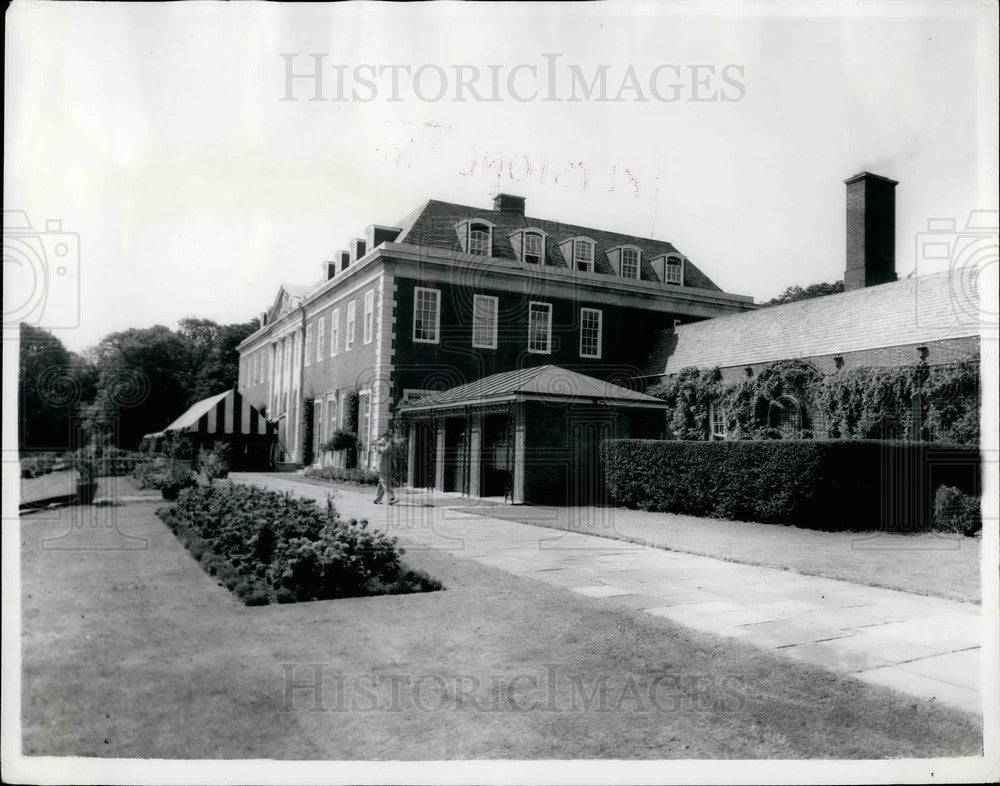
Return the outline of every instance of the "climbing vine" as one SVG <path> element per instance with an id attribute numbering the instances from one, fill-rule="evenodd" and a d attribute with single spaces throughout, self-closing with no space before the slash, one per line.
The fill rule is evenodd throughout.
<path id="1" fill-rule="evenodd" d="M 787 438 L 791 436 L 854 439 L 915 439 L 965 445 L 979 444 L 979 364 L 972 360 L 931 367 L 921 363 L 898 367 L 860 367 L 825 376 L 804 360 L 774 362 L 755 376 L 725 385 L 718 369 L 684 368 L 673 377 L 650 388 L 647 392 L 667 402 L 667 425 L 673 439 L 702 440 L 710 438 L 712 406 L 719 408 L 726 423 L 726 439 L 754 439 Z M 794 428 L 778 424 L 774 415 L 787 407 L 795 410 Z"/>
<path id="2" fill-rule="evenodd" d="M 304 466 L 308 466 L 312 464 L 314 460 L 314 413 L 315 407 L 314 400 L 310 397 L 303 399 L 301 410 L 301 427 L 300 432 L 302 435 L 301 443 L 302 447 L 302 462 Z"/>
<path id="3" fill-rule="evenodd" d="M 710 408 L 722 390 L 721 373 L 718 368 L 702 370 L 695 367 L 689 367 L 681 370 L 676 376 L 654 386 L 648 390 L 648 394 L 663 399 L 670 407 L 667 413 L 667 424 L 670 435 L 675 439 L 691 440 L 706 439 L 710 424 Z"/>

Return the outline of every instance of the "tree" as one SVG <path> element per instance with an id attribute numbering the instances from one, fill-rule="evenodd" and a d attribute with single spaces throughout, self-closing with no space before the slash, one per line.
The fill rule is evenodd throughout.
<path id="1" fill-rule="evenodd" d="M 245 323 L 219 325 L 209 320 L 187 318 L 180 321 L 180 335 L 188 343 L 190 350 L 190 377 L 188 384 L 191 400 L 195 401 L 237 386 L 238 379 L 238 355 L 235 349 L 244 339 L 260 328 L 259 320 L 255 319 Z"/>
<path id="2" fill-rule="evenodd" d="M 131 329 L 111 334 L 102 339 L 95 351 L 98 368 L 97 392 L 94 402 L 87 410 L 87 425 L 95 438 L 112 442 L 123 448 L 135 449 L 144 433 L 161 430 L 190 403 L 187 382 L 190 375 L 189 351 L 183 339 L 167 327 L 158 325 L 145 329 Z"/>
<path id="3" fill-rule="evenodd" d="M 74 440 L 70 432 L 70 423 L 81 397 L 81 388 L 74 371 L 73 359 L 60 340 L 46 330 L 22 323 L 20 333 L 19 378 L 19 408 L 18 433 L 20 449 L 68 449 Z"/>
<path id="4" fill-rule="evenodd" d="M 787 288 L 778 296 L 759 305 L 763 307 L 778 305 L 844 292 L 844 285 L 842 279 L 832 283 L 825 282 L 812 284 L 803 289 L 801 286 L 795 285 Z"/>

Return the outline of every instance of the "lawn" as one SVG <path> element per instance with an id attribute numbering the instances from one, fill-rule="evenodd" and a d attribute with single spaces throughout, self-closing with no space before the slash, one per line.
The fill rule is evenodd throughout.
<path id="1" fill-rule="evenodd" d="M 489 506 L 469 511 L 485 516 L 623 540 L 740 563 L 786 569 L 802 573 L 967 602 L 981 603 L 981 538 L 942 533 L 900 534 L 872 532 L 825 532 L 778 525 L 730 521 L 667 513 L 656 513 L 615 508 L 583 508 L 528 506 Z"/>
<path id="2" fill-rule="evenodd" d="M 22 520 L 23 736 L 25 754 L 124 757 L 364 759 L 523 758 L 867 758 L 978 755 L 982 745 L 982 725 L 971 715 L 842 677 L 741 644 L 677 627 L 667 620 L 601 604 L 546 585 L 427 549 L 410 551 L 406 560 L 443 581 L 446 591 L 247 608 L 205 574 L 154 513 L 157 503 L 132 503 L 113 509 L 85 508 L 86 513 L 114 510 L 118 533 L 148 538 L 148 550 L 85 550 L 86 540 L 74 540 L 76 550 L 39 549 L 40 536 L 54 536 L 67 524 L 33 515 Z M 80 527 L 82 537 L 99 537 L 96 528 Z"/>

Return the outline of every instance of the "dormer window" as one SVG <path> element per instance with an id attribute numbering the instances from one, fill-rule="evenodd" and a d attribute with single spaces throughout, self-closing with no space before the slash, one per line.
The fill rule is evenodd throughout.
<path id="1" fill-rule="evenodd" d="M 640 253 L 638 249 L 631 247 L 623 247 L 621 250 L 621 278 L 638 279 L 640 270 Z"/>
<path id="2" fill-rule="evenodd" d="M 669 284 L 681 285 L 683 281 L 683 258 L 672 256 L 668 256 L 666 260 L 665 271 L 665 282 Z"/>
<path id="3" fill-rule="evenodd" d="M 489 228 L 484 225 L 478 224 L 474 224 L 470 226 L 469 239 L 469 253 L 478 255 L 490 256 L 490 233 Z"/>
<path id="4" fill-rule="evenodd" d="M 519 229 L 509 234 L 511 245 L 517 258 L 528 264 L 543 264 L 545 260 L 545 233 L 537 229 Z"/>
<path id="5" fill-rule="evenodd" d="M 526 232 L 523 237 L 523 248 L 522 257 L 524 262 L 534 264 L 540 264 L 543 260 L 544 250 L 543 239 L 540 233 L 534 232 Z"/>
<path id="6" fill-rule="evenodd" d="M 594 246 L 593 241 L 583 238 L 579 238 L 573 240 L 573 265 L 574 269 L 584 272 L 593 272 L 594 260 Z"/>
<path id="7" fill-rule="evenodd" d="M 493 227 L 490 223 L 482 221 L 464 221 L 455 227 L 462 250 L 473 255 L 492 256 L 492 233 Z"/>

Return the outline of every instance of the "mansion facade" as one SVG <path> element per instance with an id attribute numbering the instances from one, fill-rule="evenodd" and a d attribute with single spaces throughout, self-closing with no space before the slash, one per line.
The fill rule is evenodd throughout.
<path id="1" fill-rule="evenodd" d="M 491 210 L 430 200 L 395 226 L 372 225 L 333 260 L 323 263 L 322 278 L 312 286 L 282 285 L 260 327 L 239 346 L 239 392 L 277 427 L 279 460 L 288 464 L 327 463 L 337 459 L 319 449 L 338 429 L 354 426 L 360 441 L 360 465 L 371 465 L 371 447 L 402 407 L 426 397 L 496 375 L 547 365 L 566 370 L 562 383 L 546 376 L 557 388 L 580 385 L 578 374 L 628 389 L 639 385 L 659 334 L 680 325 L 755 309 L 750 297 L 723 292 L 700 268 L 668 242 L 528 217 L 523 197 L 498 194 Z M 305 427 L 302 413 L 311 411 L 311 423 Z"/>

